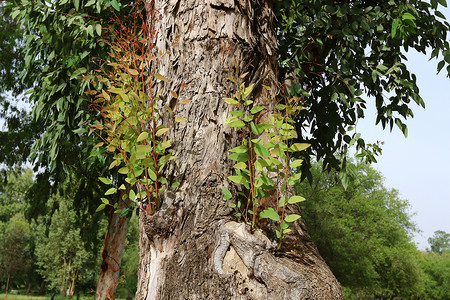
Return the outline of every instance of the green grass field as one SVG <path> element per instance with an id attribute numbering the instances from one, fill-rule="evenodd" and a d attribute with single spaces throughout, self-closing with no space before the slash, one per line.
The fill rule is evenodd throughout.
<path id="1" fill-rule="evenodd" d="M 7 298 L 9 300 L 47 300 L 51 299 L 51 295 L 37 296 L 19 295 L 8 293 Z M 94 295 L 85 295 L 81 296 L 80 294 L 79 300 L 92 300 L 94 299 Z M 54 300 L 64 300 L 68 299 L 68 298 L 58 294 L 54 296 Z M 4 300 L 5 298 L 5 293 L 0 293 L 0 300 Z M 126 299 L 126 297 L 116 297 L 116 299 Z M 72 298 L 72 300 L 76 300 L 77 298 L 75 294 Z"/>
<path id="2" fill-rule="evenodd" d="M 8 293 L 7 298 L 9 300 L 47 300 L 51 299 L 51 295 L 39 296 L 18 295 Z M 80 296 L 79 300 L 90 300 L 94 299 L 94 296 Z M 69 299 L 60 295 L 55 295 L 54 300 L 56 300 Z M 5 299 L 5 295 L 4 293 L 0 293 L 0 300 L 1 300 Z M 76 300 L 76 296 L 75 294 L 73 298 L 71 299 Z"/>

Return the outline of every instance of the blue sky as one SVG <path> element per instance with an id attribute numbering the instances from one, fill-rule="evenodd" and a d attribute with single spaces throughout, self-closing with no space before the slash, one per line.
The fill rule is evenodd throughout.
<path id="1" fill-rule="evenodd" d="M 416 74 L 419 88 L 426 105 L 425 109 L 411 103 L 415 118 L 406 121 L 409 131 L 407 139 L 395 125 L 392 133 L 387 129 L 383 131 L 381 126 L 375 126 L 376 111 L 374 101 L 369 100 L 369 109 L 366 113 L 366 118 L 360 121 L 357 128 L 367 142 L 384 141 L 383 152 L 382 156 L 378 158 L 378 163 L 374 165 L 386 178 L 385 183 L 388 188 L 394 188 L 400 190 L 401 198 L 409 200 L 412 207 L 410 211 L 416 213 L 413 220 L 423 232 L 415 236 L 415 241 L 419 248 L 423 250 L 429 246 L 427 240 L 437 230 L 443 230 L 450 233 L 450 92 L 450 79 L 446 77 L 445 68 L 440 74 L 436 75 L 437 60 L 428 61 L 428 56 L 411 51 L 407 53 L 408 60 L 407 65 L 410 71 Z M 446 9 L 446 18 L 450 20 L 450 10 Z"/>

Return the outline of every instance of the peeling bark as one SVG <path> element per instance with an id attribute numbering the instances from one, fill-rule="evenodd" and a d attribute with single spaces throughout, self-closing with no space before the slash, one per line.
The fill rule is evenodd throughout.
<path id="1" fill-rule="evenodd" d="M 274 16 L 270 0 L 151 0 L 158 12 L 156 49 L 161 53 L 171 52 L 159 62 L 157 72 L 171 80 L 169 87 L 158 87 L 162 90 L 169 88 L 177 92 L 184 81 L 186 84 L 181 98 L 193 101 L 178 108 L 176 116 L 185 117 L 189 121 L 175 124 L 171 131 L 172 154 L 181 157 L 166 168 L 165 175 L 169 180 L 182 183 L 177 191 L 164 195 L 160 211 L 150 217 L 140 212 L 140 261 L 137 299 L 343 299 L 342 292 L 339 284 L 313 245 L 302 221 L 292 225 L 292 232 L 287 235 L 283 252 L 276 252 L 273 232 L 258 230 L 252 233 L 239 220 L 233 220 L 229 202 L 222 199 L 221 185 L 235 191 L 226 177 L 232 174 L 233 162 L 229 160 L 227 151 L 237 145 L 237 133 L 225 125 L 230 107 L 221 99 L 229 96 L 234 88 L 226 78 L 235 70 L 248 72 L 247 85 L 254 83 L 256 88 L 252 94 L 256 101 L 264 97 L 263 83 L 269 85 L 277 79 L 276 40 L 273 28 Z M 170 46 L 179 34 L 178 45 L 174 47 Z M 173 102 L 169 93 L 163 93 L 168 96 L 167 105 Z"/>

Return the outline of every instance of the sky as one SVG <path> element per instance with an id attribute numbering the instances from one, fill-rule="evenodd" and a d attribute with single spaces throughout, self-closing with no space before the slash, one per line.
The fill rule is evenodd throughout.
<path id="1" fill-rule="evenodd" d="M 411 205 L 411 213 L 417 213 L 411 218 L 422 232 L 415 235 L 414 240 L 420 250 L 424 250 L 429 247 L 427 240 L 437 230 L 442 230 L 450 233 L 450 78 L 446 78 L 446 69 L 442 70 L 440 74 L 436 76 L 437 60 L 429 61 L 427 56 L 410 50 L 407 54 L 408 60 L 406 64 L 409 70 L 417 76 L 417 83 L 420 89 L 420 93 L 426 105 L 425 110 L 412 102 L 410 106 L 414 113 L 414 118 L 407 120 L 408 130 L 408 138 L 404 136 L 395 124 L 392 133 L 389 129 L 383 130 L 381 126 L 375 126 L 376 111 L 374 101 L 368 100 L 368 110 L 365 119 L 359 121 L 357 129 L 362 135 L 367 144 L 379 140 L 384 141 L 383 154 L 377 158 L 378 162 L 373 166 L 384 175 L 386 187 L 399 190 L 401 199 L 407 199 Z M 450 9 L 446 9 L 445 14 L 450 21 Z"/>

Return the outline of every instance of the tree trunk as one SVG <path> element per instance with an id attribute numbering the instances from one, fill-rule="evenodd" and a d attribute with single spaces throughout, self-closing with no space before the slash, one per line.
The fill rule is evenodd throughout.
<path id="1" fill-rule="evenodd" d="M 45 291 L 45 281 L 43 278 L 40 285 L 40 289 L 38 295 L 43 295 Z"/>
<path id="2" fill-rule="evenodd" d="M 319 254 L 306 231 L 303 221 L 297 221 L 286 238 L 282 252 L 275 252 L 272 232 L 255 231 L 252 235 L 243 223 L 233 218 L 229 202 L 223 200 L 221 186 L 232 188 L 227 178 L 232 172 L 233 162 L 228 159 L 228 150 L 237 145 L 237 132 L 224 124 L 231 109 L 221 98 L 230 96 L 233 87 L 227 78 L 234 71 L 249 72 L 246 78 L 247 85 L 255 83 L 253 98 L 257 101 L 265 96 L 261 84 L 271 85 L 277 79 L 276 44 L 273 13 L 270 0 L 154 0 L 154 7 L 158 11 L 156 29 L 158 34 L 156 45 L 158 53 L 172 52 L 160 61 L 157 72 L 171 80 L 170 89 L 177 92 L 183 82 L 187 83 L 181 97 L 193 101 L 177 108 L 177 116 L 188 118 L 187 122 L 177 123 L 172 129 L 173 155 L 180 157 L 166 169 L 166 179 L 182 183 L 176 192 L 166 194 L 160 210 L 150 217 L 140 212 L 140 260 L 137 299 L 343 299 L 342 292 L 339 284 Z M 176 40 L 178 45 L 169 47 Z"/>
<path id="3" fill-rule="evenodd" d="M 7 299 L 7 297 L 9 286 L 10 278 L 10 276 L 11 278 L 10 273 L 8 273 L 7 278 L 5 293 L 5 299 Z"/>
<path id="4" fill-rule="evenodd" d="M 101 270 L 96 288 L 95 299 L 103 300 L 115 299 L 116 288 L 119 283 L 120 269 L 123 251 L 124 249 L 128 225 L 126 217 L 120 218 L 118 213 L 114 213 L 115 209 L 111 208 L 110 212 L 107 235 L 105 239 L 105 246 L 102 254 L 103 260 L 101 266 Z M 130 190 L 128 188 L 124 191 L 120 191 L 117 200 L 119 204 L 117 209 L 126 208 L 129 202 L 122 200 L 122 195 Z"/>

